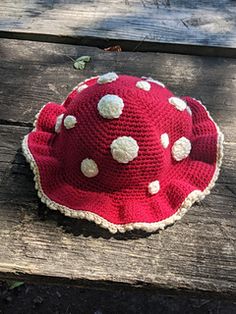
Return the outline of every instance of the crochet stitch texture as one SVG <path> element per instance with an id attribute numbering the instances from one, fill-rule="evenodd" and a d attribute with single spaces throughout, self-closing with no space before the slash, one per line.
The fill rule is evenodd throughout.
<path id="1" fill-rule="evenodd" d="M 141 78 L 125 75 L 118 75 L 112 72 L 101 76 L 88 79 L 76 86 L 61 105 L 50 102 L 41 109 L 34 124 L 35 129 L 24 138 L 22 145 L 24 154 L 34 172 L 35 186 L 41 199 L 49 208 L 60 211 L 68 216 L 87 219 L 93 221 L 112 232 L 140 229 L 150 232 L 160 229 L 179 220 L 195 201 L 203 199 L 210 191 L 218 176 L 223 154 L 223 135 L 201 102 L 189 97 L 177 97 L 161 83 L 150 78 Z M 105 110 L 101 106 L 101 99 L 107 95 L 111 95 L 105 105 Z"/>

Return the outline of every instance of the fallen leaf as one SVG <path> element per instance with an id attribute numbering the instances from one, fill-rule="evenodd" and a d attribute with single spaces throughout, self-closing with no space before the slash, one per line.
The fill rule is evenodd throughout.
<path id="1" fill-rule="evenodd" d="M 8 281 L 7 283 L 10 290 L 12 290 L 24 284 L 24 282 L 18 281 Z"/>
<path id="2" fill-rule="evenodd" d="M 88 62 L 92 59 L 91 58 L 90 56 L 82 56 L 78 58 L 74 61 L 76 62 L 81 61 Z"/>
<path id="3" fill-rule="evenodd" d="M 86 64 L 84 61 L 78 61 L 74 62 L 74 65 L 73 65 L 75 69 L 79 70 L 83 70 L 85 68 Z"/>
<path id="4" fill-rule="evenodd" d="M 88 63 L 91 59 L 91 57 L 89 56 L 82 56 L 78 58 L 74 61 L 74 65 L 73 65 L 75 69 L 79 70 L 83 70 L 85 68 L 87 61 Z"/>
<path id="5" fill-rule="evenodd" d="M 115 52 L 113 51 L 119 52 L 123 51 L 122 50 L 120 46 L 118 45 L 116 46 L 112 46 L 104 49 L 104 51 L 108 51 Z"/>

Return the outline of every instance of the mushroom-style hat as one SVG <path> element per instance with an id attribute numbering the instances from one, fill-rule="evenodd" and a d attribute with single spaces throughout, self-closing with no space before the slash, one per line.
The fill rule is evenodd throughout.
<path id="1" fill-rule="evenodd" d="M 33 131 L 24 137 L 22 146 L 24 154 L 34 173 L 35 186 L 41 200 L 51 209 L 58 210 L 67 216 L 86 219 L 92 221 L 114 233 L 118 231 L 123 232 L 134 229 L 142 229 L 151 233 L 179 220 L 194 202 L 201 200 L 209 193 L 218 176 L 222 158 L 223 135 L 200 101 L 189 97 L 177 97 L 160 82 L 151 78 L 120 75 L 112 72 L 98 77 L 93 77 L 79 84 L 67 97 L 62 105 L 50 102 L 45 105 L 37 115 Z"/>

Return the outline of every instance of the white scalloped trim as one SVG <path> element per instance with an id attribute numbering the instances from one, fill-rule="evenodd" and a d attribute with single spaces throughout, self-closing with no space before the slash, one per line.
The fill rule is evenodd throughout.
<path id="1" fill-rule="evenodd" d="M 156 84 L 164 88 L 165 88 L 165 85 L 161 82 L 152 78 L 153 77 L 147 77 L 143 76 L 140 78 L 145 79 L 149 82 L 155 83 Z"/>
<path id="2" fill-rule="evenodd" d="M 87 87 L 90 87 L 86 84 L 85 83 L 93 79 L 96 79 L 100 76 L 93 76 L 91 77 L 90 77 L 79 83 L 72 89 L 73 90 L 69 92 L 69 93 L 66 98 L 70 95 L 71 92 L 78 89 L 79 87 L 83 85 L 87 85 Z"/>
<path id="3" fill-rule="evenodd" d="M 35 116 L 35 119 L 33 123 L 33 126 L 36 127 L 38 119 L 42 111 L 45 107 L 45 106 L 49 104 L 51 102 L 49 102 L 44 105 L 43 106 Z"/>
<path id="4" fill-rule="evenodd" d="M 78 93 L 79 93 L 90 86 L 86 85 L 88 84 L 82 84 L 84 85 L 79 85 L 77 89 L 76 89 Z"/>
<path id="5" fill-rule="evenodd" d="M 94 222 L 101 227 L 107 229 L 112 233 L 120 232 L 122 233 L 136 229 L 140 229 L 149 232 L 154 232 L 160 229 L 163 230 L 167 226 L 172 224 L 181 219 L 184 215 L 191 207 L 194 203 L 203 199 L 210 193 L 210 191 L 214 186 L 217 179 L 218 178 L 223 157 L 223 146 L 224 136 L 217 125 L 211 117 L 205 106 L 200 103 L 205 109 L 208 115 L 209 119 L 211 119 L 214 124 L 216 128 L 218 133 L 217 146 L 217 153 L 216 168 L 213 176 L 209 184 L 204 191 L 196 190 L 193 191 L 189 194 L 175 214 L 161 221 L 152 223 L 139 222 L 126 224 L 114 224 L 110 222 L 98 215 L 94 213 L 82 210 L 74 210 L 70 208 L 63 205 L 57 203 L 50 199 L 43 191 L 40 180 L 40 176 L 38 168 L 33 156 L 30 151 L 28 147 L 28 135 L 25 136 L 22 143 L 22 147 L 24 155 L 29 163 L 34 175 L 35 187 L 38 191 L 38 195 L 42 202 L 46 204 L 50 209 L 54 210 L 58 210 L 66 216 L 73 218 L 82 219 L 86 219 Z"/>

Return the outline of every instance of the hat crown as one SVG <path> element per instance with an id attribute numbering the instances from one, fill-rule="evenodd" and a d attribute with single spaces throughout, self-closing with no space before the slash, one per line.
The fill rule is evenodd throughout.
<path id="1" fill-rule="evenodd" d="M 94 191 L 123 191 L 127 196 L 137 194 L 141 197 L 148 193 L 147 185 L 157 179 L 161 181 L 163 176 L 171 175 L 168 170 L 170 165 L 175 161 L 172 156 L 172 144 L 181 137 L 191 137 L 192 119 L 188 112 L 179 110 L 168 101 L 175 96 L 168 89 L 154 82 L 122 74 L 112 81 L 99 83 L 99 78 L 88 80 L 85 88 L 81 88 L 82 84 L 69 95 L 64 103 L 65 111 L 61 122 L 61 126 L 54 143 L 53 148 L 62 165 L 63 174 L 68 183 Z"/>

